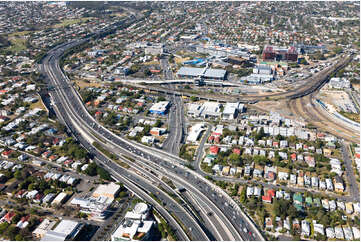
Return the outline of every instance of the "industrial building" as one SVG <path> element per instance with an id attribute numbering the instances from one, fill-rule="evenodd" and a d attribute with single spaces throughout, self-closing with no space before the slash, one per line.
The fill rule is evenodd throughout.
<path id="1" fill-rule="evenodd" d="M 235 103 L 228 103 L 226 104 L 222 114 L 224 120 L 232 120 L 236 118 L 238 114 L 239 111 L 240 113 L 244 111 L 244 104 L 241 104 L 238 102 Z"/>
<path id="2" fill-rule="evenodd" d="M 169 107 L 170 102 L 168 101 L 164 101 L 156 103 L 149 109 L 149 111 L 150 113 L 162 115 L 166 114 L 167 111 Z"/>
<path id="3" fill-rule="evenodd" d="M 279 61 L 283 60 L 288 61 L 297 61 L 298 55 L 297 49 L 293 46 L 289 47 L 290 48 L 273 46 L 266 45 L 263 50 L 262 55 L 263 60 L 272 60 Z"/>
<path id="4" fill-rule="evenodd" d="M 274 80 L 274 76 L 269 74 L 254 74 L 254 73 L 248 76 L 242 77 L 240 79 L 241 82 L 245 82 L 251 84 L 258 84 L 268 82 L 270 82 Z"/>
<path id="5" fill-rule="evenodd" d="M 247 60 L 251 59 L 251 55 L 248 49 L 236 47 L 237 46 L 231 46 L 220 44 L 216 44 L 218 45 L 211 45 L 197 46 L 196 48 L 196 52 L 204 54 L 207 54 L 219 57 L 237 56 Z"/>
<path id="6" fill-rule="evenodd" d="M 225 80 L 226 76 L 226 70 L 218 69 L 212 69 L 207 67 L 203 68 L 182 67 L 181 67 L 176 74 L 178 77 L 183 78 L 197 78 L 210 79 L 221 80 Z"/>
<path id="7" fill-rule="evenodd" d="M 101 197 L 107 197 L 111 199 L 114 199 L 117 195 L 119 191 L 120 187 L 120 185 L 118 185 L 112 182 L 113 183 L 106 184 L 102 184 L 97 187 L 93 193 L 92 196 L 96 198 Z"/>
<path id="8" fill-rule="evenodd" d="M 69 220 L 62 220 L 56 227 L 55 229 L 50 230 L 49 229 L 41 240 L 42 241 L 58 241 L 73 240 L 79 233 L 82 229 L 84 225 L 78 222 Z"/>
<path id="9" fill-rule="evenodd" d="M 111 241 L 120 241 L 118 240 L 128 241 L 146 240 L 150 238 L 152 229 L 156 222 L 150 218 L 149 213 L 150 215 L 150 208 L 147 204 L 143 203 L 137 203 L 132 211 L 128 211 L 125 216 L 120 225 L 111 236 Z"/>
<path id="10" fill-rule="evenodd" d="M 329 88 L 338 89 L 350 88 L 350 81 L 345 78 L 340 78 L 335 77 L 331 78 L 328 84 L 328 86 Z"/>

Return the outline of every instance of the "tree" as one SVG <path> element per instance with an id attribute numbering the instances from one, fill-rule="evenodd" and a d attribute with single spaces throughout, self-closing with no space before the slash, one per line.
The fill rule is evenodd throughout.
<path id="1" fill-rule="evenodd" d="M 247 198 L 246 195 L 246 187 L 243 187 L 240 195 L 240 201 L 243 205 L 245 203 Z"/>
<path id="2" fill-rule="evenodd" d="M 91 162 L 93 163 L 90 163 L 85 171 L 86 174 L 90 176 L 94 176 L 97 175 L 97 166 L 95 162 Z"/>
<path id="3" fill-rule="evenodd" d="M 323 224 L 325 226 L 329 226 L 330 224 L 330 219 L 329 215 L 325 214 L 325 216 L 324 214 L 320 220 L 321 224 Z"/>
<path id="4" fill-rule="evenodd" d="M 99 175 L 101 179 L 108 180 L 112 180 L 112 179 L 109 173 L 103 168 L 98 166 L 96 169 L 97 174 Z"/>
<path id="5" fill-rule="evenodd" d="M 255 136 L 255 138 L 257 141 L 263 138 L 264 136 L 265 138 L 265 134 L 264 129 L 262 126 L 260 130 Z"/>
<path id="6" fill-rule="evenodd" d="M 17 235 L 19 230 L 18 228 L 14 226 L 10 226 L 6 231 L 6 234 L 10 240 L 13 240 L 11 241 L 15 240 L 15 236 Z"/>
<path id="7" fill-rule="evenodd" d="M 23 179 L 22 172 L 19 170 L 18 170 L 14 173 L 14 177 L 18 180 L 22 180 Z"/>
<path id="8" fill-rule="evenodd" d="M 165 101 L 166 101 L 165 97 L 163 96 L 159 96 L 157 99 L 158 102 Z"/>
<path id="9" fill-rule="evenodd" d="M 233 153 L 230 155 L 229 155 L 228 159 L 230 160 L 232 164 L 236 166 L 240 166 L 242 165 L 241 156 L 239 154 Z"/>
<path id="10" fill-rule="evenodd" d="M 150 76 L 152 74 L 150 70 L 147 68 L 144 70 L 144 75 L 146 76 Z"/>
<path id="11" fill-rule="evenodd" d="M 24 241 L 24 237 L 20 234 L 18 234 L 15 236 L 15 240 L 18 241 Z"/>
<path id="12" fill-rule="evenodd" d="M 157 119 L 155 124 L 154 127 L 159 127 L 157 128 L 161 127 L 162 123 L 163 122 L 159 119 Z"/>
<path id="13" fill-rule="evenodd" d="M 0 224 L 0 234 L 1 234 L 5 233 L 3 232 L 6 231 L 9 225 L 7 222 L 4 222 Z"/>
<path id="14" fill-rule="evenodd" d="M 199 98 L 194 96 L 191 96 L 190 99 L 192 102 L 195 102 L 199 100 Z"/>

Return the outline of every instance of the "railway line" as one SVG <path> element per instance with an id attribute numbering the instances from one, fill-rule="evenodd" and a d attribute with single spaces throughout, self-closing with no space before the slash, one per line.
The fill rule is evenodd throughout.
<path id="1" fill-rule="evenodd" d="M 324 113 L 325 111 L 323 110 L 314 103 L 313 99 L 315 94 L 311 94 L 300 98 L 293 99 L 289 101 L 288 106 L 293 114 L 302 117 L 305 121 L 310 123 L 316 127 L 320 129 L 330 133 L 336 136 L 352 142 L 359 143 L 359 134 L 347 126 L 341 124 L 331 117 Z"/>

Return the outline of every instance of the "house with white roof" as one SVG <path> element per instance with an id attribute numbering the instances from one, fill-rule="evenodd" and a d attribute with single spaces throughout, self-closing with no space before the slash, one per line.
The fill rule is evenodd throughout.
<path id="1" fill-rule="evenodd" d="M 301 223 L 301 228 L 302 230 L 301 235 L 304 236 L 309 237 L 310 235 L 310 225 L 308 221 L 306 220 L 302 220 Z"/>
<path id="2" fill-rule="evenodd" d="M 334 228 L 335 232 L 335 235 L 336 239 L 344 239 L 344 233 L 342 227 L 339 226 Z"/>
<path id="3" fill-rule="evenodd" d="M 324 235 L 325 234 L 324 231 L 324 226 L 322 224 L 318 224 L 315 219 L 314 221 L 313 219 L 313 222 L 314 232 L 317 233 Z"/>
<path id="4" fill-rule="evenodd" d="M 335 232 L 334 228 L 330 227 L 329 227 L 327 228 L 326 229 L 326 234 L 327 238 L 331 239 L 335 238 Z"/>
<path id="5" fill-rule="evenodd" d="M 347 226 L 343 226 L 342 228 L 343 228 L 344 235 L 346 240 L 353 240 L 353 235 L 352 230 L 351 228 Z"/>

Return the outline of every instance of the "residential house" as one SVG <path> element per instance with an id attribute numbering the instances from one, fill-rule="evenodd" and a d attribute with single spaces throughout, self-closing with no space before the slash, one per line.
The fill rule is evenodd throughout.
<path id="1" fill-rule="evenodd" d="M 346 213 L 348 214 L 352 214 L 354 211 L 353 207 L 353 203 L 352 202 L 348 202 L 345 204 L 346 208 Z"/>
<path id="2" fill-rule="evenodd" d="M 265 220 L 265 225 L 266 229 L 273 229 L 273 222 L 271 217 L 266 217 Z"/>
<path id="3" fill-rule="evenodd" d="M 335 234 L 336 239 L 344 239 L 344 235 L 342 227 L 338 226 L 334 228 Z"/>
<path id="4" fill-rule="evenodd" d="M 335 238 L 335 232 L 334 228 L 330 227 L 329 227 L 327 228 L 326 229 L 326 236 L 328 239 L 332 239 Z"/>
<path id="5" fill-rule="evenodd" d="M 323 199 L 321 200 L 323 208 L 327 211 L 329 210 L 329 203 L 328 199 Z"/>
<path id="6" fill-rule="evenodd" d="M 337 175 L 337 176 L 334 177 L 334 181 L 335 191 L 338 192 L 342 192 L 344 191 L 344 187 L 342 178 L 341 177 Z"/>
<path id="7" fill-rule="evenodd" d="M 308 221 L 306 220 L 302 220 L 301 223 L 302 232 L 301 233 L 302 236 L 309 237 L 310 235 L 310 225 Z"/>

